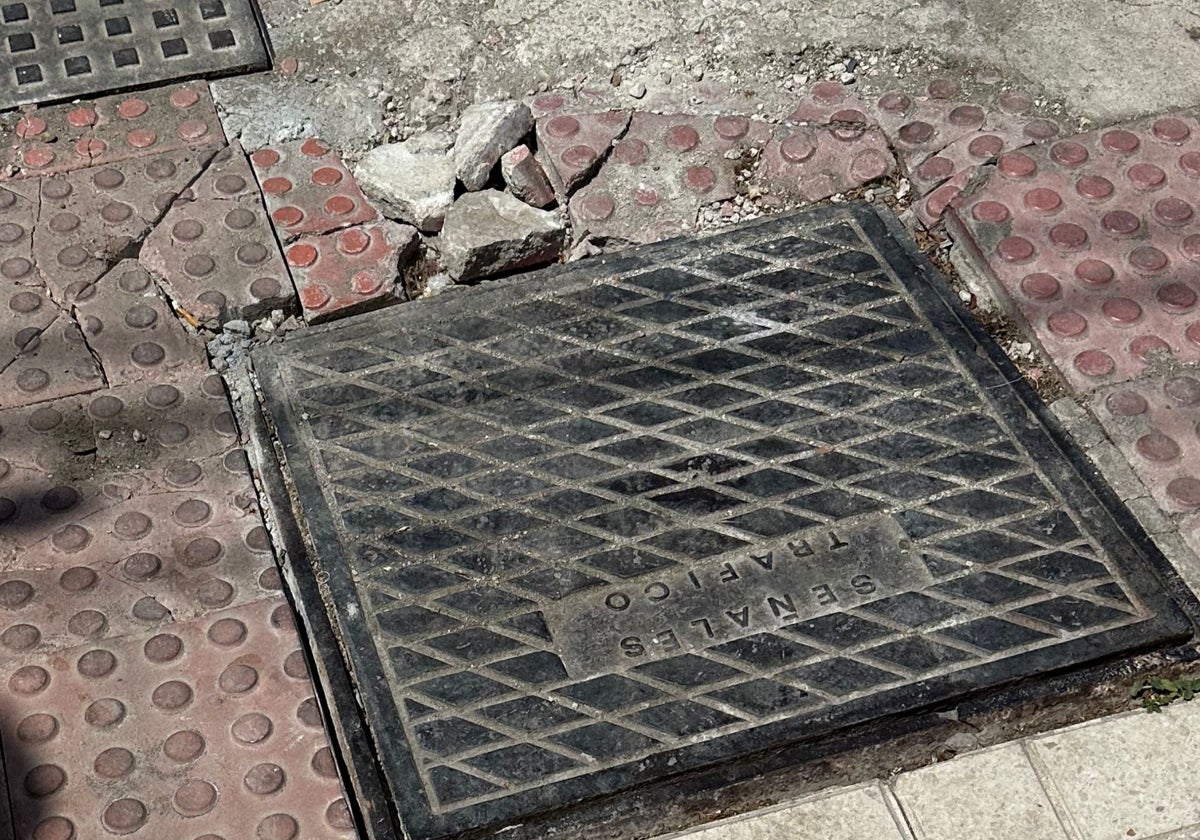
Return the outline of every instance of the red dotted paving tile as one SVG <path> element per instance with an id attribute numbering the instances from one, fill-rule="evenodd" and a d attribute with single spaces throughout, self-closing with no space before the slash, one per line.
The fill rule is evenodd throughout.
<path id="1" fill-rule="evenodd" d="M 1200 360 L 1200 219 L 1196 216 L 1200 185 L 1200 122 L 1183 114 L 1077 135 L 1049 145 L 1003 154 L 985 185 L 968 198 L 955 199 L 951 222 L 959 238 L 990 271 L 1051 358 L 1078 392 L 1140 376 L 1151 356 L 1162 353 L 1186 364 Z"/>
<path id="2" fill-rule="evenodd" d="M 93 101 L 54 106 L 27 112 L 17 123 L 13 137 L 2 145 L 11 155 L 5 167 L 0 167 L 0 180 L 4 180 L 11 166 L 17 178 L 47 174 L 114 162 L 128 158 L 156 155 L 197 147 L 222 145 L 225 140 L 207 85 L 201 81 L 147 90 L 136 94 L 104 97 Z"/>
<path id="3" fill-rule="evenodd" d="M 174 303 L 199 321 L 214 324 L 237 318 L 257 318 L 275 309 L 293 310 L 294 294 L 289 276 L 263 206 L 249 165 L 240 148 L 235 145 L 219 152 L 207 170 L 196 180 L 191 189 L 174 203 L 158 226 L 146 237 L 139 258 L 143 266 L 164 279 Z"/>
<path id="4" fill-rule="evenodd" d="M 0 597 L 0 626 L 31 623 L 40 628 L 46 644 L 73 632 L 67 624 L 83 608 L 105 615 L 110 636 L 124 626 L 190 616 L 259 598 L 279 588 L 269 544 L 256 504 L 246 454 L 241 450 L 221 381 L 214 373 L 202 379 L 193 374 L 177 386 L 163 383 L 116 387 L 87 397 L 62 400 L 36 407 L 0 412 L 0 569 L 9 570 L 0 580 L 23 579 L 41 593 L 42 602 L 21 603 L 7 616 Z M 80 588 L 76 606 L 64 613 L 59 610 L 60 591 L 44 582 L 77 565 L 99 571 L 106 586 Z M 44 620 L 30 621 L 26 606 L 37 607 Z M 45 628 L 45 615 L 57 616 L 53 627 Z M 30 570 L 46 570 L 39 578 L 29 578 Z"/>
<path id="5" fill-rule="evenodd" d="M 558 194 L 564 196 L 569 195 L 596 170 L 609 152 L 614 142 L 623 135 L 629 126 L 631 117 L 628 111 L 613 110 L 596 113 L 555 113 L 536 120 L 536 133 L 540 158 Z"/>
<path id="6" fill-rule="evenodd" d="M 1200 378 L 1187 372 L 1172 375 L 1146 377 L 1138 381 L 1107 387 L 1096 392 L 1090 401 L 1093 411 L 1162 509 L 1181 521 L 1181 534 L 1193 549 L 1200 553 Z"/>
<path id="7" fill-rule="evenodd" d="M 700 205 L 729 199 L 736 194 L 736 161 L 743 149 L 763 146 L 770 130 L 767 124 L 739 116 L 664 115 L 636 113 L 626 134 L 615 146 L 595 178 L 572 197 L 569 208 L 576 231 L 587 231 L 596 236 L 636 242 L 653 242 L 694 228 Z"/>
<path id="8" fill-rule="evenodd" d="M 252 153 L 250 158 L 272 220 L 281 240 L 288 241 L 305 234 L 322 234 L 377 219 L 378 213 L 365 197 L 337 154 L 318 139 L 311 139 L 260 149 Z"/>
<path id="9" fill-rule="evenodd" d="M 7 657 L 2 677 L 6 686 L 0 725 L 17 836 L 42 838 L 129 837 L 282 840 L 286 838 L 348 838 L 355 837 L 289 607 L 277 597 L 152 632 L 79 647 L 51 656 Z"/>
<path id="10" fill-rule="evenodd" d="M 293 273 L 305 320 L 313 323 L 362 311 L 386 302 L 393 294 L 396 279 L 402 267 L 415 252 L 420 240 L 415 228 L 386 221 L 351 228 L 322 236 L 305 236 L 287 247 L 286 258 Z"/>
<path id="11" fill-rule="evenodd" d="M 60 299 L 69 298 L 66 289 L 73 285 L 78 288 L 99 278 L 113 259 L 128 251 L 131 245 L 141 240 L 166 210 L 175 196 L 195 178 L 212 154 L 211 149 L 204 152 L 181 152 L 127 160 L 42 178 L 40 214 L 33 241 L 33 256 L 39 272 L 53 294 Z"/>
<path id="12" fill-rule="evenodd" d="M 75 316 L 92 350 L 99 359 L 109 385 L 116 385 L 189 375 L 199 377 L 208 372 L 208 362 L 203 343 L 198 336 L 187 331 L 182 321 L 173 313 L 150 276 L 135 260 L 124 260 L 97 282 L 76 290 L 73 296 Z"/>
<path id="13" fill-rule="evenodd" d="M 895 160 L 881 132 L 860 122 L 834 122 L 827 126 L 798 125 L 778 127 L 764 150 L 757 178 L 772 194 L 797 197 L 812 202 L 849 190 L 885 176 L 895 170 Z"/>
<path id="14" fill-rule="evenodd" d="M 60 313 L 50 324 L 39 332 L 16 335 L 21 345 L 15 357 L 0 373 L 0 409 L 30 405 L 95 390 L 104 386 L 101 369 L 88 348 L 76 323 L 64 313 Z"/>
<path id="15" fill-rule="evenodd" d="M 878 124 L 867 106 L 844 86 L 834 81 L 822 81 L 814 84 L 800 99 L 797 105 L 785 120 L 789 122 L 801 122 L 819 125 L 844 124 L 852 128 L 858 125 L 876 126 Z"/>

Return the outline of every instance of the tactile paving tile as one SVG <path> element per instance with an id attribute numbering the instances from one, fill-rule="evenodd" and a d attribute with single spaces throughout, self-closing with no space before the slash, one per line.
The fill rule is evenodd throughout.
<path id="1" fill-rule="evenodd" d="M 51 657 L 29 655 L 4 658 L 5 714 L 0 724 L 17 835 L 22 838 L 134 837 L 274 840 L 355 837 L 288 604 L 280 597 L 138 635 L 78 647 Z"/>
<path id="2" fill-rule="evenodd" d="M 367 200 L 336 152 L 316 138 L 263 148 L 252 153 L 250 159 L 276 230 L 281 240 L 286 242 L 305 234 L 323 234 L 354 225 L 375 220 L 379 214 Z"/>
<path id="3" fill-rule="evenodd" d="M 20 332 L 14 337 L 20 344 L 17 354 L 0 372 L 0 409 L 20 407 L 95 390 L 104 386 L 103 374 L 74 320 L 61 311 L 50 324 L 36 333 Z"/>
<path id="4" fill-rule="evenodd" d="M 765 145 L 770 128 L 767 124 L 741 116 L 664 115 L 639 112 L 632 117 L 628 131 L 615 146 L 594 179 L 575 193 L 568 206 L 576 232 L 587 231 L 600 238 L 614 238 L 631 242 L 652 242 L 694 229 L 700 205 L 728 199 L 736 195 L 736 171 L 740 150 Z"/>
<path id="5" fill-rule="evenodd" d="M 266 67 L 269 58 L 258 27 L 256 10 L 251 0 L 144 0 L 126 3 L 121 0 L 5 0 L 0 6 L 0 110 L 18 105 L 59 100 L 190 77 Z"/>
<path id="6" fill-rule="evenodd" d="M 132 95 L 110 96 L 86 102 L 40 109 L 24 114 L 16 125 L 15 136 L 5 136 L 0 156 L 9 155 L 0 169 L 0 179 L 29 177 L 98 165 L 105 165 L 129 158 L 164 154 L 202 147 L 224 145 L 224 135 L 207 85 L 200 81 L 182 85 L 151 89 Z"/>
<path id="7" fill-rule="evenodd" d="M 540 116 L 535 124 L 538 143 L 538 158 L 543 164 L 557 193 L 564 197 L 570 195 L 576 187 L 595 171 L 609 152 L 614 142 L 624 134 L 629 125 L 631 116 L 630 111 L 614 110 L 592 113 L 562 113 L 561 106 L 549 115 Z M 550 104 L 544 101 L 543 106 Z"/>
<path id="8" fill-rule="evenodd" d="M 556 809 L 567 826 L 573 804 L 716 764 L 736 775 L 739 758 L 864 721 L 1135 648 L 1172 642 L 1192 632 L 1141 558 L 1154 548 L 1118 527 L 1086 483 L 1078 453 L 1061 451 L 1009 379 L 1010 365 L 990 341 L 965 329 L 950 289 L 927 278 L 868 204 L 843 203 L 747 226 L 712 237 L 626 252 L 615 263 L 584 263 L 498 286 L 382 310 L 261 348 L 251 357 L 293 487 L 296 521 L 328 579 L 327 599 L 306 604 L 311 614 L 330 608 L 406 835 L 421 840 L 471 831 L 493 834 L 503 825 Z M 325 668 L 341 667 L 336 653 L 326 650 Z"/>
<path id="9" fill-rule="evenodd" d="M 178 620 L 262 597 L 280 589 L 270 547 L 256 504 L 245 453 L 240 449 L 219 377 L 191 373 L 180 387 L 159 383 L 114 388 L 84 398 L 61 400 L 33 408 L 0 412 L 0 570 L 0 583 L 17 579 L 27 595 L 7 614 L 0 602 L 0 632 L 13 624 L 32 623 L 40 629 L 40 645 L 77 643 L 83 631 L 108 637 L 173 617 Z M 74 587 L 70 610 L 61 603 L 62 589 L 53 581 L 79 567 L 99 573 L 98 583 Z M 77 634 L 70 623 L 79 611 L 84 615 Z"/>
<path id="10" fill-rule="evenodd" d="M 771 140 L 764 149 L 757 179 L 772 194 L 799 198 L 813 202 L 853 189 L 885 176 L 895 169 L 896 163 L 882 132 L 858 121 L 846 121 L 827 126 L 793 125 L 776 128 Z"/>
<path id="11" fill-rule="evenodd" d="M 31 182 L 0 184 L 0 281 L 19 282 L 36 285 L 39 281 L 34 271 L 32 250 L 33 234 L 36 225 L 40 200 L 38 182 Z"/>
<path id="12" fill-rule="evenodd" d="M 223 511 L 237 512 L 243 518 L 254 515 L 253 491 L 238 448 L 237 430 L 220 378 L 214 373 L 202 378 L 193 374 L 176 384 L 154 382 L 110 388 L 98 393 L 0 413 L 0 452 L 5 460 L 6 527 L 0 538 L 4 566 L 20 563 L 26 568 L 63 562 L 58 559 L 115 536 L 108 528 L 80 530 L 81 523 L 107 510 L 115 520 L 117 507 L 193 494 L 211 501 L 218 521 Z M 159 521 L 135 515 L 139 527 L 119 528 L 116 533 L 125 543 L 149 537 L 151 530 L 170 531 L 174 507 Z M 184 520 L 185 528 L 205 524 L 193 517 Z M 218 468 L 228 459 L 228 469 Z"/>
<path id="13" fill-rule="evenodd" d="M 116 259 L 132 251 L 164 213 L 178 193 L 194 180 L 213 153 L 182 152 L 148 158 L 128 159 L 105 165 L 42 178 L 39 217 L 33 236 L 33 257 L 41 278 L 58 301 L 67 301 L 78 290 L 98 279 Z"/>
<path id="14" fill-rule="evenodd" d="M 62 312 L 40 288 L 23 286 L 0 276 L 0 371 L 5 370 L 17 357 L 28 342 L 41 334 Z M 7 402 L 0 399 L 0 404 Z"/>
<path id="15" fill-rule="evenodd" d="M 212 325 L 236 318 L 255 318 L 268 314 L 272 309 L 293 310 L 295 293 L 248 162 L 237 144 L 220 151 L 187 193 L 176 200 L 158 226 L 146 238 L 138 258 L 144 267 L 164 279 L 173 302 L 198 320 Z"/>
<path id="16" fill-rule="evenodd" d="M 189 333 L 180 319 L 175 315 L 148 273 L 133 259 L 122 261 L 98 281 L 77 290 L 73 296 L 74 312 L 92 351 L 98 358 L 110 386 L 137 382 L 171 380 L 184 376 L 202 377 L 210 370 L 203 341 L 195 333 Z"/>
<path id="17" fill-rule="evenodd" d="M 1200 189 L 1200 125 L 1194 117 L 1182 114 L 1081 134 L 1054 143 L 1002 155 L 988 181 L 971 195 L 953 201 L 952 222 L 958 236 L 994 276 L 1007 299 L 1072 386 L 1080 392 L 1141 375 L 1150 357 L 1161 352 L 1184 364 L 1200 361 L 1200 223 L 1195 208 Z"/>
<path id="18" fill-rule="evenodd" d="M 343 316 L 381 305 L 392 298 L 397 277 L 403 265 L 415 252 L 420 241 L 415 227 L 385 221 L 361 226 L 321 236 L 306 236 L 287 247 L 286 259 L 293 272 L 305 320 L 312 323 Z"/>
<path id="19" fill-rule="evenodd" d="M 1179 522 L 1181 533 L 1192 549 L 1200 554 L 1200 380 L 1193 371 L 1185 370 L 1169 375 L 1156 375 L 1098 390 L 1091 398 L 1091 408 L 1161 508 Z"/>

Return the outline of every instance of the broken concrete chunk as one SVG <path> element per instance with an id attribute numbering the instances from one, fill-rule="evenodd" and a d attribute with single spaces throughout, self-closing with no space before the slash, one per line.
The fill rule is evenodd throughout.
<path id="1" fill-rule="evenodd" d="M 501 169 L 504 180 L 513 194 L 522 201 L 535 207 L 542 208 L 552 203 L 555 198 L 554 191 L 545 172 L 526 145 L 520 145 L 501 156 Z"/>
<path id="2" fill-rule="evenodd" d="M 448 273 L 457 280 L 470 280 L 497 273 L 553 262 L 562 252 L 566 238 L 566 227 L 557 214 L 533 208 L 507 193 L 489 191 L 463 195 L 455 203 L 447 215 L 439 242 L 443 265 Z"/>
<path id="3" fill-rule="evenodd" d="M 532 112 L 525 104 L 513 101 L 502 101 L 472 105 L 464 111 L 458 136 L 452 153 L 458 177 L 468 191 L 481 190 L 486 184 L 494 167 L 504 153 L 515 147 L 531 131 L 533 124 Z"/>
<path id="4" fill-rule="evenodd" d="M 356 167 L 354 174 L 362 191 L 378 202 L 386 216 L 409 223 L 426 232 L 435 232 L 441 229 L 446 212 L 453 203 L 456 177 L 454 161 L 446 154 L 433 152 L 414 152 L 404 144 L 397 143 L 377 147 L 366 154 Z"/>
<path id="5" fill-rule="evenodd" d="M 413 153 L 443 153 L 448 152 L 453 148 L 455 141 L 454 135 L 448 132 L 432 130 L 417 133 L 405 140 L 403 146 Z"/>

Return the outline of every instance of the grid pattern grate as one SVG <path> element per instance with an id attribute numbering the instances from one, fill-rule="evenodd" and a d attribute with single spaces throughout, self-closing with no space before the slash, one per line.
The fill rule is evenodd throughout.
<path id="1" fill-rule="evenodd" d="M 5 82 L 0 88 L 0 108 L 57 100 L 183 78 L 266 67 L 268 58 L 251 0 L 0 0 L 0 72 Z"/>
<path id="2" fill-rule="evenodd" d="M 266 351 L 256 360 L 320 562 L 329 573 L 359 684 L 387 685 L 367 701 L 369 721 L 383 743 L 387 773 L 411 832 L 426 836 L 476 826 L 733 756 L 762 732 L 760 747 L 818 733 L 824 725 L 929 701 L 933 684 L 980 687 L 1042 670 L 1177 630 L 1174 611 L 1144 578 L 1128 574 L 1139 554 L 1072 482 L 1063 456 L 1028 419 L 1001 374 L 956 323 L 871 211 L 851 207 L 771 223 L 551 276 L 370 315 Z M 689 577 L 750 570 L 767 555 L 800 563 L 798 546 L 854 534 L 892 534 L 919 570 L 863 599 L 844 598 L 859 567 L 824 546 L 818 567 L 794 572 L 811 605 L 753 621 L 728 597 L 711 616 L 741 627 L 677 645 L 682 607 L 652 612 L 636 642 L 655 650 L 645 657 L 621 647 L 563 650 L 579 633 L 602 632 L 605 599 L 614 593 L 652 595 Z M 747 603 L 770 592 L 743 581 Z"/>

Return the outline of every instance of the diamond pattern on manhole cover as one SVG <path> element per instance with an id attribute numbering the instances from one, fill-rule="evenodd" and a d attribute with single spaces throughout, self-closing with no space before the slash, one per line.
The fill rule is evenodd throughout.
<path id="1" fill-rule="evenodd" d="M 411 837 L 428 838 L 502 823 L 748 753 L 826 734 L 835 728 L 1128 649 L 1183 637 L 1188 626 L 1155 581 L 1142 551 L 1103 508 L 1011 382 L 1014 374 L 987 339 L 970 332 L 876 214 L 864 205 L 842 205 L 433 301 L 361 316 L 260 351 L 254 360 L 299 498 L 299 517 L 327 574 L 338 623 L 396 806 Z"/>
<path id="2" fill-rule="evenodd" d="M 268 58 L 252 0 L 0 0 L 0 110 L 23 104 L 51 101 L 185 78 L 266 67 Z"/>

